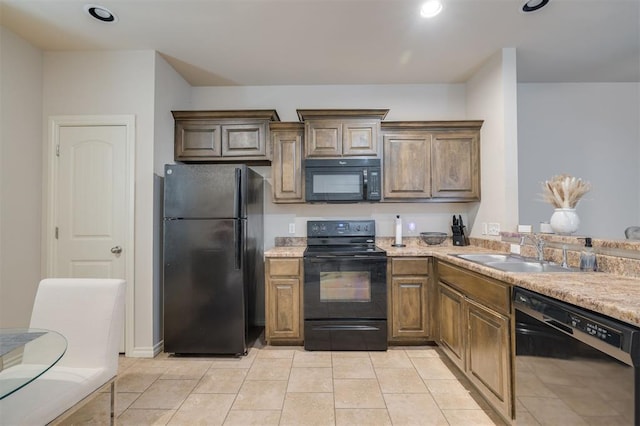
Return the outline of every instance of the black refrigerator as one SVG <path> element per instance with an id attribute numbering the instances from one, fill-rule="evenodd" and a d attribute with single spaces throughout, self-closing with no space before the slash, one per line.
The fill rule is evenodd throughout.
<path id="1" fill-rule="evenodd" d="M 258 286 L 264 287 L 263 234 L 263 177 L 245 165 L 183 164 L 167 164 L 165 168 L 164 201 L 164 236 L 163 257 L 164 279 L 164 351 L 177 354 L 223 354 L 242 355 L 247 353 L 247 335 L 255 310 L 255 296 Z"/>

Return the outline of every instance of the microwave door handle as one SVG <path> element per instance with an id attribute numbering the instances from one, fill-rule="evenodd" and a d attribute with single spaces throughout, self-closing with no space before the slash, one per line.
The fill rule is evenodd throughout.
<path id="1" fill-rule="evenodd" d="M 368 199 L 368 186 L 367 169 L 363 169 L 362 173 L 363 179 L 362 191 L 363 191 L 362 195 L 362 199 L 364 200 Z"/>

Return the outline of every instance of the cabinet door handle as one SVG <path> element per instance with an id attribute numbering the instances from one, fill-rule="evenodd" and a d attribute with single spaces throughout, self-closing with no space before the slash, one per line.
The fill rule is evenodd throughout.
<path id="1" fill-rule="evenodd" d="M 122 253 L 122 249 L 123 250 L 121 246 L 115 246 L 110 249 L 111 253 L 115 254 L 119 254 Z"/>

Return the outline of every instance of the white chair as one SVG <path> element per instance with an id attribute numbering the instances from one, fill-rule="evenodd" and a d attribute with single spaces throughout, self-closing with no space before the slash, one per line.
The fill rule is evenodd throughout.
<path id="1" fill-rule="evenodd" d="M 0 401 L 0 425 L 43 425 L 71 414 L 71 408 L 80 402 L 87 402 L 93 394 L 107 383 L 111 386 L 111 425 L 114 421 L 115 378 L 117 374 L 119 350 L 124 323 L 125 281 L 117 279 L 74 279 L 45 279 L 40 282 L 35 300 L 30 323 L 30 328 L 50 329 L 61 333 L 67 340 L 67 350 L 58 363 L 31 383 Z M 24 357 L 27 362 L 30 354 L 24 353 Z"/>

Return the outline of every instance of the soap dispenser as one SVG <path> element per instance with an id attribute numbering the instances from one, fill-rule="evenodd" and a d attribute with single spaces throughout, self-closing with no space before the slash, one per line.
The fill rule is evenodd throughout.
<path id="1" fill-rule="evenodd" d="M 597 271 L 597 263 L 596 256 L 593 250 L 592 243 L 592 238 L 586 236 L 585 241 L 585 245 L 580 255 L 580 262 L 579 267 L 581 271 Z"/>

